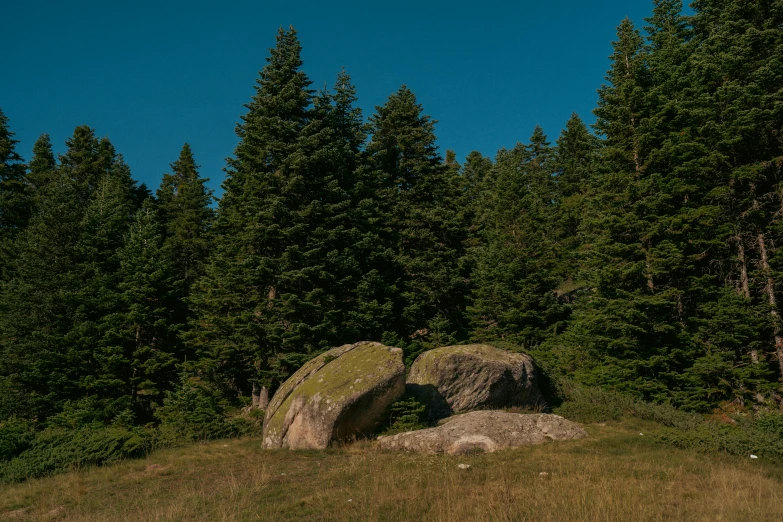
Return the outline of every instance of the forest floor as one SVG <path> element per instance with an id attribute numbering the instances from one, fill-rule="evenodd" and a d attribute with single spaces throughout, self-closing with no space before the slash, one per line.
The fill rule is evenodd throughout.
<path id="1" fill-rule="evenodd" d="M 689 452 L 664 446 L 648 434 L 656 424 L 635 420 L 585 425 L 591 437 L 581 441 L 553 443 L 490 454 L 466 456 L 426 456 L 381 452 L 367 441 L 325 451 L 262 451 L 260 439 L 224 440 L 153 452 L 148 458 L 0 487 L 0 520 L 137 521 L 331 520 L 442 521 L 646 521 L 650 520 L 783 521 L 783 466 L 744 457 Z M 457 467 L 462 463 L 471 465 L 466 471 Z"/>

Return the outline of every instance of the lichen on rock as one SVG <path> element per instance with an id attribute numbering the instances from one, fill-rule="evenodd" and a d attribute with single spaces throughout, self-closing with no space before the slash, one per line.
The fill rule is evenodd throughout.
<path id="1" fill-rule="evenodd" d="M 457 413 L 476 410 L 531 406 L 535 406 L 540 400 L 535 367 L 531 358 L 524 354 L 508 352 L 488 345 L 475 344 L 438 348 L 421 354 L 412 365 L 407 380 L 407 392 L 426 404 L 431 419 L 436 420 Z"/>
<path id="2" fill-rule="evenodd" d="M 335 348 L 318 356 L 304 365 L 278 389 L 267 410 L 264 425 L 263 444 L 265 448 L 323 449 L 332 441 L 372 433 L 382 422 L 384 413 L 391 404 L 403 396 L 405 384 L 405 370 L 401 349 L 370 342 L 361 342 Z"/>

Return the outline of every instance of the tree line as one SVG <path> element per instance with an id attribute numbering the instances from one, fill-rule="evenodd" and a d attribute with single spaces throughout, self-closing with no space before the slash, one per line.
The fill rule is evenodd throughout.
<path id="1" fill-rule="evenodd" d="M 155 192 L 134 181 L 121 153 L 87 126 L 77 127 L 58 158 L 46 133 L 37 140 L 29 163 L 20 158 L 8 118 L 0 114 L 0 418 L 112 423 L 118 418 L 145 424 L 192 400 L 192 390 L 223 405 L 264 407 L 270 393 L 306 360 L 327 348 L 364 339 L 403 347 L 409 361 L 427 348 L 463 342 L 490 342 L 531 352 L 547 371 L 695 411 L 708 411 L 725 401 L 754 404 L 780 402 L 783 350 L 780 304 L 783 287 L 783 1 L 697 0 L 687 16 L 679 0 L 655 0 L 653 13 L 641 30 L 626 18 L 618 28 L 605 84 L 600 87 L 592 130 L 574 113 L 554 143 L 537 126 L 529 139 L 490 158 L 472 151 L 460 165 L 452 151 L 439 155 L 434 122 L 405 85 L 365 120 L 349 75 L 342 70 L 331 90 L 316 91 L 304 70 L 296 30 L 280 30 L 236 131 L 240 141 L 225 168 L 224 193 L 216 205 L 187 143 Z"/>

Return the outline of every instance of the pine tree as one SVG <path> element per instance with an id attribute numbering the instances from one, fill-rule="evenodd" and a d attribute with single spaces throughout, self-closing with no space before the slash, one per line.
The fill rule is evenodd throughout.
<path id="1" fill-rule="evenodd" d="M 557 243 L 554 234 L 552 217 L 555 209 L 555 188 L 552 173 L 553 152 L 542 129 L 536 126 L 529 145 L 518 144 L 513 150 L 500 150 L 495 162 L 491 194 L 483 217 L 482 244 L 474 250 L 475 264 L 473 302 L 469 309 L 474 327 L 473 336 L 476 340 L 509 339 L 530 349 L 537 346 L 556 331 L 565 309 L 556 301 L 554 291 L 558 282 L 554 272 L 557 255 Z"/>
<path id="2" fill-rule="evenodd" d="M 27 224 L 30 213 L 30 205 L 29 196 L 26 185 L 26 168 L 21 157 L 15 150 L 18 143 L 14 138 L 15 134 L 8 127 L 8 119 L 0 108 L 0 277 L 4 278 L 3 274 L 6 270 L 13 254 L 12 243 Z"/>
<path id="3" fill-rule="evenodd" d="M 673 383 L 666 378 L 673 375 L 679 364 L 681 317 L 677 320 L 678 289 L 658 279 L 677 261 L 677 248 L 669 242 L 657 243 L 665 234 L 665 219 L 660 215 L 666 212 L 661 202 L 667 195 L 657 191 L 655 180 L 645 168 L 650 153 L 645 125 L 651 111 L 649 93 L 652 82 L 643 38 L 627 18 L 619 27 L 606 84 L 600 89 L 595 129 L 604 137 L 594 187 L 590 193 L 582 228 L 586 235 L 581 274 L 590 291 L 574 308 L 574 317 L 564 340 L 574 351 L 562 354 L 565 359 L 581 366 L 574 369 L 588 382 L 621 387 L 645 394 L 649 398 L 666 398 Z"/>
<path id="4" fill-rule="evenodd" d="M 48 134 L 42 134 L 36 141 L 33 148 L 33 157 L 29 164 L 30 171 L 28 177 L 34 191 L 41 190 L 56 177 L 55 171 L 57 166 L 50 138 Z"/>
<path id="5" fill-rule="evenodd" d="M 97 357 L 103 345 L 102 318 L 119 309 L 117 250 L 120 246 L 134 209 L 132 194 L 135 186 L 128 169 L 106 138 L 98 141 L 89 127 L 79 127 L 68 141 L 68 149 L 61 159 L 63 167 L 49 173 L 47 182 L 36 188 L 36 211 L 29 226 L 17 241 L 18 256 L 12 270 L 14 277 L 1 289 L 0 304 L 3 310 L 0 326 L 3 360 L 3 388 L 9 400 L 2 405 L 3 413 L 44 419 L 58 412 L 69 401 L 77 401 L 89 395 L 102 394 L 96 418 L 110 418 L 115 414 L 102 375 L 102 364 Z M 40 156 L 47 157 L 45 149 Z"/>
<path id="6" fill-rule="evenodd" d="M 578 115 L 574 113 L 566 124 L 557 141 L 557 146 L 553 162 L 553 170 L 555 174 L 555 189 L 556 208 L 554 214 L 553 232 L 559 244 L 559 259 L 557 273 L 562 282 L 558 291 L 562 299 L 572 301 L 574 296 L 584 288 L 583 277 L 579 270 L 580 265 L 580 250 L 587 241 L 583 227 L 587 206 L 587 202 L 595 181 L 599 146 L 599 140 L 593 136 Z"/>
<path id="7" fill-rule="evenodd" d="M 39 192 L 38 209 L 24 233 L 17 241 L 18 254 L 13 267 L 13 278 L 3 285 L 0 295 L 0 408 L 0 418 L 16 415 L 22 418 L 44 419 L 59 410 L 65 400 L 78 397 L 82 361 L 77 357 L 67 340 L 73 321 L 75 294 L 81 282 L 75 266 L 80 261 L 76 246 L 80 235 L 82 210 L 77 204 L 76 189 L 65 176 L 57 176 Z"/>
<path id="8" fill-rule="evenodd" d="M 208 232 L 214 218 L 214 213 L 210 206 L 213 200 L 212 191 L 205 186 L 208 179 L 200 177 L 190 147 L 186 142 L 181 151 L 178 160 L 171 164 L 172 174 L 164 174 L 160 187 L 157 192 L 158 211 L 164 224 L 164 233 L 167 251 L 171 256 L 171 261 L 177 266 L 178 278 L 181 282 L 180 296 L 184 298 L 190 295 L 190 288 L 202 273 L 209 249 Z"/>
<path id="9" fill-rule="evenodd" d="M 783 120 L 776 108 L 781 95 L 775 84 L 783 78 L 783 62 L 779 53 L 783 49 L 782 12 L 771 2 L 760 3 L 699 1 L 693 4 L 696 14 L 692 19 L 694 48 L 689 55 L 681 74 L 690 87 L 681 94 L 680 109 L 690 123 L 682 133 L 690 138 L 692 145 L 691 157 L 698 157 L 698 161 L 689 161 L 681 167 L 687 173 L 693 184 L 710 189 L 708 197 L 713 206 L 717 226 L 713 226 L 710 240 L 717 258 L 721 259 L 720 283 L 735 289 L 745 301 L 745 314 L 755 314 L 761 308 L 768 319 L 772 330 L 758 329 L 758 336 L 769 340 L 762 350 L 751 345 L 734 355 L 735 374 L 750 362 L 757 375 L 734 379 L 742 384 L 736 388 L 756 386 L 750 383 L 776 365 L 779 376 L 783 374 L 783 338 L 778 302 L 780 298 L 775 265 L 781 266 L 776 246 L 780 232 L 780 195 L 782 146 L 776 136 Z M 731 347 L 718 347 L 731 354 Z M 745 390 L 745 395 L 753 395 L 752 390 Z"/>
<path id="10" fill-rule="evenodd" d="M 345 314 L 338 288 L 346 283 L 337 280 L 350 260 L 344 249 L 349 236 L 347 228 L 351 199 L 346 190 L 351 172 L 350 164 L 343 164 L 340 153 L 357 146 L 360 135 L 350 123 L 357 117 L 351 106 L 352 88 L 344 77 L 336 106 L 327 92 L 313 98 L 308 77 L 301 71 L 301 48 L 295 30 L 279 31 L 276 44 L 257 83 L 256 92 L 237 131 L 240 141 L 228 166 L 225 193 L 219 205 L 214 251 L 190 301 L 196 314 L 188 340 L 203 358 L 202 371 L 233 395 L 247 395 L 251 388 L 254 401 L 259 401 L 262 387 L 274 386 L 307 357 L 338 342 L 342 334 L 339 327 Z"/>
<path id="11" fill-rule="evenodd" d="M 175 267 L 166 251 L 153 201 L 149 199 L 136 214 L 122 246 L 117 253 L 119 264 L 118 279 L 119 305 L 115 310 L 109 311 L 101 318 L 101 328 L 104 332 L 101 349 L 97 355 L 100 364 L 101 396 L 114 398 L 113 411 L 132 410 L 141 420 L 151 420 L 154 408 L 162 404 L 163 393 L 176 378 L 176 363 L 183 359 L 176 337 L 177 329 L 174 320 L 175 290 Z"/>
<path id="12" fill-rule="evenodd" d="M 463 310 L 467 291 L 467 278 L 463 268 L 466 225 L 462 214 L 458 212 L 459 188 L 456 172 L 447 168 L 437 151 L 433 120 L 424 114 L 413 93 L 404 85 L 370 118 L 372 137 L 367 147 L 368 169 L 375 178 L 378 213 L 377 221 L 381 238 L 394 252 L 394 264 L 386 267 L 382 276 L 389 288 L 395 289 L 394 312 L 395 321 L 388 330 L 403 339 L 416 339 L 438 329 L 446 332 L 448 340 L 464 328 Z"/>

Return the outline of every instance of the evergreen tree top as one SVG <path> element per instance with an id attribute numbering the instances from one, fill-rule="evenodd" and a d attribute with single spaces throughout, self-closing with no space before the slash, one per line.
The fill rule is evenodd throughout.
<path id="1" fill-rule="evenodd" d="M 342 137 L 352 150 L 358 152 L 364 145 L 367 139 L 367 128 L 364 122 L 362 111 L 356 104 L 357 100 L 356 89 L 352 82 L 350 75 L 343 68 L 337 78 L 332 96 L 334 107 L 335 127 Z"/>
<path id="2" fill-rule="evenodd" d="M 266 65 L 260 73 L 255 86 L 255 93 L 250 103 L 245 106 L 248 110 L 235 130 L 240 140 L 235 150 L 234 158 L 229 159 L 226 171 L 228 175 L 224 184 L 225 194 L 221 201 L 221 208 L 231 205 L 235 198 L 243 199 L 248 192 L 268 191 L 260 186 L 278 183 L 273 178 L 259 176 L 263 173 L 272 174 L 282 168 L 295 149 L 297 141 L 309 121 L 313 92 L 310 88 L 311 82 L 302 70 L 301 47 L 295 30 L 292 26 L 288 31 L 281 28 L 278 33 L 275 47 L 271 49 Z M 254 188 L 247 187 L 246 183 L 252 183 Z"/>
<path id="3" fill-rule="evenodd" d="M 645 26 L 645 30 L 648 35 L 648 39 L 652 50 L 657 50 L 677 45 L 686 38 L 689 32 L 689 28 L 688 17 L 682 15 L 683 5 L 682 0 L 654 0 L 653 16 L 645 19 L 649 25 Z"/>
<path id="4" fill-rule="evenodd" d="M 529 144 L 526 148 L 531 161 L 537 165 L 541 165 L 551 157 L 551 144 L 546 140 L 548 139 L 542 128 L 538 125 L 536 125 Z"/>
<path id="5" fill-rule="evenodd" d="M 56 163 L 49 134 L 43 133 L 36 141 L 33 148 L 33 157 L 29 165 L 32 174 L 36 176 L 43 174 L 56 168 Z"/>
<path id="6" fill-rule="evenodd" d="M 438 152 L 434 130 L 435 121 L 429 115 L 424 115 L 422 106 L 418 103 L 414 94 L 407 86 L 403 85 L 398 91 L 390 96 L 385 105 L 376 107 L 376 113 L 369 119 L 373 131 L 371 140 L 367 147 L 368 153 L 374 158 L 376 167 L 388 174 L 392 174 L 397 178 L 389 181 L 401 189 L 406 190 L 428 176 L 424 171 L 441 165 L 442 159 Z"/>
<path id="7" fill-rule="evenodd" d="M 175 177 L 181 180 L 186 181 L 194 180 L 198 178 L 198 170 L 199 166 L 195 163 L 191 147 L 188 143 L 184 143 L 177 161 L 176 161 L 170 165 Z"/>
<path id="8" fill-rule="evenodd" d="M 303 63 L 301 56 L 301 47 L 296 30 L 291 26 L 288 31 L 280 27 L 276 40 L 276 46 L 270 49 L 270 56 L 266 59 L 268 63 L 261 71 L 255 85 L 256 93 L 248 107 L 250 111 L 249 116 L 258 114 L 283 120 L 296 120 L 304 116 L 305 109 L 310 103 L 314 91 L 309 88 L 312 83 L 304 72 L 300 70 Z M 245 119 L 245 125 L 250 123 Z"/>
<path id="9" fill-rule="evenodd" d="M 14 139 L 15 133 L 11 132 L 8 126 L 9 119 L 5 115 L 0 107 L 0 180 L 16 180 L 21 179 L 24 175 L 23 159 L 16 151 L 16 146 L 19 142 Z"/>

